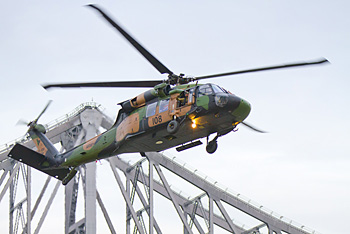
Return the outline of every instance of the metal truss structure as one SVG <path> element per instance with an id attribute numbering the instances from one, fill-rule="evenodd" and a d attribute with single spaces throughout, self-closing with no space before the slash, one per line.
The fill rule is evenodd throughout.
<path id="1" fill-rule="evenodd" d="M 183 227 L 183 234 L 201 233 L 214 233 L 214 228 L 218 227 L 226 233 L 245 234 L 273 233 L 280 234 L 284 233 L 297 234 L 315 234 L 316 232 L 309 229 L 269 210 L 236 193 L 230 192 L 227 188 L 223 188 L 212 182 L 195 170 L 190 169 L 186 164 L 160 153 L 152 152 L 139 156 L 139 160 L 133 163 L 124 161 L 122 157 L 115 156 L 107 160 L 126 205 L 126 211 L 125 223 L 118 223 L 110 218 L 105 205 L 96 187 L 96 163 L 90 163 L 80 167 L 76 177 L 64 188 L 65 210 L 65 234 L 85 233 L 89 234 L 96 233 L 96 211 L 98 203 L 111 233 L 116 234 L 115 225 L 125 225 L 127 234 L 134 233 L 147 234 L 162 234 L 162 228 L 154 215 L 156 207 L 155 194 L 160 195 L 171 202 Z M 48 176 L 36 200 L 32 204 L 31 168 L 6 157 L 8 152 L 17 141 L 31 148 L 35 146 L 26 136 L 0 148 L 0 169 L 2 173 L 0 177 L 0 204 L 6 193 L 9 197 L 9 223 L 8 230 L 10 234 L 25 233 L 39 233 L 60 186 L 60 182 Z M 48 131 L 46 135 L 55 144 L 60 144 L 61 153 L 99 134 L 101 127 L 107 129 L 112 126 L 113 122 L 96 103 L 83 103 L 72 112 L 46 125 Z M 168 178 L 169 174 L 197 189 L 191 196 L 185 196 L 171 185 Z M 37 211 L 51 182 L 55 184 L 42 213 L 36 227 L 32 227 L 32 220 L 34 216 L 38 216 Z M 82 187 L 85 200 L 84 218 L 76 220 L 77 203 L 79 187 Z M 254 221 L 252 225 L 243 225 L 237 222 L 241 216 L 247 216 Z M 18 202 L 17 195 L 21 189 L 24 194 L 24 198 Z M 25 186 L 19 190 L 19 180 Z M 235 209 L 235 217 L 230 213 Z"/>

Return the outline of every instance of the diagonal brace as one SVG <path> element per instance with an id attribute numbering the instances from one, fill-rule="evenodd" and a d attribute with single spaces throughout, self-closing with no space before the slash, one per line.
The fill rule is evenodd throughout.
<path id="1" fill-rule="evenodd" d="M 154 164 L 154 166 L 165 188 L 172 201 L 175 208 L 185 228 L 189 234 L 193 234 L 193 233 L 186 220 L 186 218 L 179 205 L 174 195 L 172 190 L 171 190 L 169 185 L 167 181 L 158 164 Z"/>
<path id="2" fill-rule="evenodd" d="M 218 207 L 220 211 L 224 217 L 227 223 L 231 229 L 233 233 L 237 234 L 240 233 L 235 226 L 232 221 L 222 204 L 220 200 L 215 200 L 214 198 L 214 200 Z"/>
<path id="3" fill-rule="evenodd" d="M 144 234 L 144 232 L 141 225 L 139 221 L 136 213 L 131 203 L 129 195 L 127 194 L 123 184 L 121 180 L 114 164 L 112 160 L 109 160 L 110 165 L 116 180 L 117 180 L 117 182 L 121 191 L 125 201 L 126 202 L 132 216 L 136 226 L 137 226 L 138 230 L 141 234 Z"/>

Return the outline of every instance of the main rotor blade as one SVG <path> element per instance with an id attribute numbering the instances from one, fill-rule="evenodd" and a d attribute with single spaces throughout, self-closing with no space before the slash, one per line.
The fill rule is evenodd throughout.
<path id="1" fill-rule="evenodd" d="M 243 125 L 251 129 L 252 130 L 253 130 L 260 133 L 266 133 L 268 132 L 255 128 L 257 127 L 254 127 L 251 125 L 244 122 L 241 122 Z"/>
<path id="2" fill-rule="evenodd" d="M 319 60 L 308 62 L 295 63 L 278 65 L 276 66 L 263 67 L 259 68 L 244 70 L 237 71 L 225 73 L 216 74 L 204 76 L 196 77 L 195 80 L 198 80 L 212 78 L 226 76 L 235 75 L 239 74 L 256 72 L 261 71 L 271 70 L 288 68 L 293 67 L 305 66 L 314 65 L 330 62 L 326 59 L 322 58 L 323 59 Z"/>
<path id="3" fill-rule="evenodd" d="M 116 29 L 137 49 L 158 71 L 162 74 L 166 73 L 170 75 L 174 73 L 171 71 L 157 59 L 148 51 L 132 37 L 121 27 L 107 15 L 99 8 L 95 5 L 91 4 L 90 5 L 86 5 L 96 10 Z"/>
<path id="4" fill-rule="evenodd" d="M 152 88 L 157 85 L 163 82 L 163 80 L 150 80 L 146 81 L 129 81 L 109 82 L 100 82 L 80 83 L 66 83 L 50 84 L 46 84 L 42 85 L 43 89 L 58 88 L 70 88 L 91 87 L 123 87 L 130 88 L 137 87 Z"/>

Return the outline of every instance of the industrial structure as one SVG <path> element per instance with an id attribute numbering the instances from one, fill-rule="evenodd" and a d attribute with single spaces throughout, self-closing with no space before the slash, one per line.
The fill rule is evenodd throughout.
<path id="1" fill-rule="evenodd" d="M 162 233 L 162 227 L 157 221 L 153 210 L 157 209 L 154 196 L 156 192 L 171 202 L 183 227 L 183 233 L 187 234 L 196 233 L 213 233 L 217 226 L 226 233 L 244 234 L 273 233 L 280 234 L 284 233 L 297 234 L 316 234 L 316 232 L 292 221 L 236 193 L 230 192 L 227 188 L 223 188 L 214 182 L 209 181 L 207 177 L 189 167 L 175 158 L 156 152 L 150 152 L 140 156 L 136 162 L 125 162 L 122 157 L 115 156 L 106 160 L 109 164 L 116 181 L 113 186 L 118 186 L 124 200 L 126 210 L 119 210 L 125 214 L 125 219 L 122 223 L 111 218 L 96 186 L 96 163 L 90 163 L 80 167 L 79 172 L 69 184 L 64 187 L 65 211 L 64 225 L 65 234 L 85 233 L 89 234 L 96 233 L 96 215 L 97 203 L 100 208 L 111 233 L 116 233 L 115 226 L 124 225 L 127 234 L 134 233 L 148 234 Z M 39 233 L 61 184 L 58 180 L 48 177 L 44 183 L 38 197 L 32 197 L 31 175 L 32 169 L 7 157 L 8 153 L 13 146 L 17 142 L 31 148 L 35 147 L 27 135 L 0 148 L 0 205 L 5 195 L 9 197 L 9 210 L 3 212 L 8 212 L 9 221 L 8 232 L 12 234 L 22 233 L 35 234 Z M 46 125 L 47 137 L 63 152 L 76 146 L 100 133 L 102 129 L 109 129 L 114 122 L 103 113 L 103 109 L 95 103 L 84 103 L 68 114 Z M 198 189 L 189 196 L 185 196 L 170 184 L 165 169 L 184 183 L 189 183 Z M 76 220 L 77 201 L 79 188 L 83 188 L 85 204 L 84 211 L 84 218 Z M 240 217 L 237 212 L 254 220 L 254 225 L 244 225 L 238 221 Z M 24 181 L 24 196 L 22 200 L 16 199 L 18 194 L 18 180 Z M 46 203 L 42 204 L 50 183 L 56 183 Z M 40 216 L 39 221 L 34 225 L 32 221 L 34 216 Z M 40 215 L 37 211 L 39 206 L 44 206 L 44 210 Z M 236 209 L 235 216 L 230 213 L 231 209 Z"/>

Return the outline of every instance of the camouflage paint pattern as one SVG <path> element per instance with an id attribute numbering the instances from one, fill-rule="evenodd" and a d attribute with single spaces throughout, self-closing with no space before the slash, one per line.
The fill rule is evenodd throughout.
<path id="1" fill-rule="evenodd" d="M 195 91 L 192 98 L 188 98 L 190 94 L 186 93 L 188 101 L 181 106 L 178 106 L 179 97 L 183 90 L 187 90 L 191 88 L 198 89 L 194 83 L 190 85 L 179 85 L 172 90 L 168 96 L 165 96 L 155 89 L 147 91 L 134 98 L 122 103 L 130 103 L 131 111 L 124 114 L 125 116 L 109 130 L 102 134 L 95 137 L 67 152 L 60 155 L 61 162 L 59 167 L 67 168 L 73 168 L 85 163 L 123 153 L 132 152 L 145 152 L 153 150 L 162 150 L 200 138 L 219 131 L 231 131 L 236 125 L 247 117 L 250 111 L 250 107 L 249 103 L 240 98 L 234 109 L 225 108 L 221 108 L 215 105 L 214 95 L 203 96 L 195 98 Z M 183 124 L 175 136 L 170 136 L 166 131 L 166 126 L 173 118 L 178 118 L 184 120 Z M 37 136 L 31 135 L 40 153 L 46 154 L 47 148 Z M 157 103 L 155 113 L 150 116 L 146 116 L 147 110 L 152 103 Z M 160 112 L 159 106 L 161 101 L 169 101 L 167 109 Z M 190 128 L 193 120 L 199 127 L 195 129 Z M 157 145 L 157 141 L 166 143 Z"/>
<path id="2" fill-rule="evenodd" d="M 31 134 L 30 135 L 37 149 L 37 152 L 41 154 L 46 155 L 48 150 L 47 148 L 38 136 L 34 132 Z"/>

